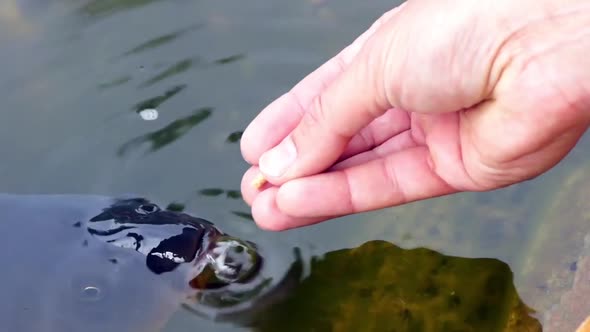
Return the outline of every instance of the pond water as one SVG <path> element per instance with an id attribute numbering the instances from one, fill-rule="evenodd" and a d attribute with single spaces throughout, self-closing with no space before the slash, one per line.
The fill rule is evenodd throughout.
<path id="1" fill-rule="evenodd" d="M 239 183 L 247 167 L 239 152 L 239 134 L 252 118 L 267 104 L 354 39 L 394 3 L 390 1 L 316 0 L 283 1 L 99 0 L 4 0 L 0 5 L 0 41 L 3 55 L 0 64 L 0 94 L 2 101 L 0 128 L 0 192 L 14 193 L 141 194 L 155 200 L 185 204 L 186 209 L 215 222 L 224 230 L 246 239 L 271 239 L 282 245 L 286 260 L 292 259 L 290 248 L 300 247 L 307 257 L 359 246 L 369 241 L 383 240 L 405 249 L 426 247 L 441 254 L 466 258 L 493 258 L 506 263 L 514 274 L 514 284 L 521 299 L 537 313 L 531 314 L 543 322 L 546 312 L 560 303 L 561 294 L 570 286 L 582 248 L 584 235 L 590 231 L 589 212 L 579 195 L 589 194 L 590 178 L 583 170 L 590 161 L 586 152 L 590 144 L 587 135 L 562 164 L 547 174 L 529 182 L 490 193 L 467 193 L 344 218 L 309 227 L 280 233 L 269 233 L 258 229 L 248 217 L 249 209 L 239 196 Z M 166 331 L 232 331 L 245 329 L 229 324 L 217 323 L 180 312 L 171 321 Z"/>

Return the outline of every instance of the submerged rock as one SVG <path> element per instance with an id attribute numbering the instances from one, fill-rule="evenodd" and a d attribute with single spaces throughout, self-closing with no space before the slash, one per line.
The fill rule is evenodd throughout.
<path id="1" fill-rule="evenodd" d="M 557 178 L 555 186 L 545 194 L 545 203 L 534 218 L 537 227 L 530 237 L 528 247 L 522 254 L 523 258 L 518 266 L 523 285 L 519 290 L 524 299 L 544 316 L 544 331 L 573 331 L 590 313 L 590 305 L 582 299 L 590 297 L 590 289 L 581 281 L 588 278 L 588 244 L 585 240 L 590 232 L 590 206 L 586 203 L 590 193 L 590 175 L 587 171 L 587 166 L 582 164 L 578 168 L 564 174 L 561 178 Z"/>
<path id="2" fill-rule="evenodd" d="M 453 331 L 497 332 L 502 331 L 541 331 L 541 324 L 532 316 L 533 311 L 520 300 L 513 284 L 513 275 L 508 265 L 498 260 L 485 258 L 475 259 L 447 256 L 431 250 L 422 248 L 406 250 L 384 241 L 370 241 L 356 248 L 333 251 L 312 261 L 311 272 L 287 298 L 259 316 L 252 326 L 255 331 Z"/>

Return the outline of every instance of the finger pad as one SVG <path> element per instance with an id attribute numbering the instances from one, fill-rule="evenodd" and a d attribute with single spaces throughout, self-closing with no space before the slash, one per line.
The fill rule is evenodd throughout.
<path id="1" fill-rule="evenodd" d="M 289 224 L 289 217 L 281 213 L 278 209 L 275 202 L 276 194 L 279 188 L 270 188 L 256 196 L 256 197 L 252 205 L 252 214 L 258 226 L 263 229 L 271 231 L 279 231 L 287 229 Z"/>
<path id="2" fill-rule="evenodd" d="M 319 218 L 345 214 L 353 212 L 349 203 L 350 201 L 346 181 L 342 172 L 328 172 L 304 178 L 298 179 L 288 182 L 281 187 L 278 193 L 277 199 L 277 203 L 281 210 L 295 217 L 304 218 Z"/>
<path id="3" fill-rule="evenodd" d="M 260 228 L 271 231 L 282 231 L 314 224 L 321 222 L 328 218 L 299 218 L 287 215 L 279 209 L 276 203 L 278 188 L 270 188 L 257 196 L 253 204 L 252 213 L 257 224 Z"/>

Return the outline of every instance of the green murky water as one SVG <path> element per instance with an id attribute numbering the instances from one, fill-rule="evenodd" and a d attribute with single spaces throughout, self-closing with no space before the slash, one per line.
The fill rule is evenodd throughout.
<path id="1" fill-rule="evenodd" d="M 312 0 L 287 1 L 99 0 L 5 0 L 0 3 L 0 40 L 3 56 L 0 62 L 0 92 L 3 119 L 0 123 L 0 191 L 16 193 L 95 193 L 106 194 L 139 193 L 203 215 L 230 233 L 249 239 L 271 238 L 284 245 L 285 260 L 292 260 L 291 247 L 303 250 L 303 265 L 313 268 L 299 284 L 286 288 L 282 304 L 257 313 L 250 328 L 204 320 L 181 310 L 170 321 L 167 331 L 303 330 L 308 331 L 537 331 L 548 310 L 559 305 L 562 294 L 570 288 L 584 244 L 583 237 L 590 232 L 590 209 L 587 204 L 590 176 L 587 172 L 589 140 L 586 136 L 566 160 L 542 178 L 491 193 L 463 194 L 340 219 L 307 228 L 276 234 L 256 229 L 238 192 L 242 173 L 246 168 L 237 147 L 241 131 L 260 109 L 348 43 L 391 5 L 390 1 Z M 145 108 L 157 108 L 159 119 L 144 122 L 138 113 Z"/>

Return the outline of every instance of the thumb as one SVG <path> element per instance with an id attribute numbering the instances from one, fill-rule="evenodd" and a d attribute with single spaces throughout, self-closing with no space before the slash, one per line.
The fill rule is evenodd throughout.
<path id="1" fill-rule="evenodd" d="M 304 112 L 298 125 L 276 146 L 263 154 L 259 160 L 260 171 L 271 183 L 280 184 L 292 179 L 318 173 L 330 167 L 337 161 L 352 138 L 364 127 L 391 107 L 386 98 L 383 83 L 384 64 L 381 58 L 383 45 L 379 42 L 379 29 L 364 44 L 358 54 L 347 63 L 339 56 L 329 61 L 340 68 L 340 74 L 312 99 L 308 107 L 302 106 Z"/>

